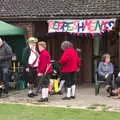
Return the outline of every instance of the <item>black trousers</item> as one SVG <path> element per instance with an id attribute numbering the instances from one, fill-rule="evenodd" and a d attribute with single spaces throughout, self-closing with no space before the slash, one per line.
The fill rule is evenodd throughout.
<path id="1" fill-rule="evenodd" d="M 106 84 L 112 86 L 113 74 L 109 74 L 107 78 L 104 77 L 106 76 L 99 76 L 99 80 L 101 81 L 105 81 Z"/>
<path id="2" fill-rule="evenodd" d="M 75 77 L 76 73 L 74 72 L 71 72 L 67 73 L 62 73 L 62 75 L 61 80 L 65 80 L 65 87 L 69 88 L 70 87 L 75 84 Z"/>
<path id="3" fill-rule="evenodd" d="M 4 92 L 7 93 L 8 93 L 9 89 L 9 68 L 0 68 L 0 78 L 1 80 L 4 84 L 5 88 Z"/>
<path id="4" fill-rule="evenodd" d="M 29 71 L 30 72 L 26 72 L 25 71 L 24 76 L 26 80 L 29 84 L 34 84 L 35 86 L 36 87 L 38 83 L 37 79 L 37 75 L 36 68 L 31 68 L 30 66 Z"/>
<path id="5" fill-rule="evenodd" d="M 115 81 L 116 87 L 119 88 L 120 88 L 120 77 L 118 76 Z"/>

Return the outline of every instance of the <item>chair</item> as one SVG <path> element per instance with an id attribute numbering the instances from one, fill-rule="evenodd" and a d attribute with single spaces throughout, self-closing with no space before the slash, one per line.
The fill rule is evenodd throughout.
<path id="1" fill-rule="evenodd" d="M 103 84 L 105 84 L 105 81 L 103 81 L 99 80 L 98 73 L 98 71 L 96 71 L 95 76 L 95 95 L 99 95 L 100 90 L 100 86 Z M 112 87 L 115 88 L 115 75 L 113 74 Z"/>

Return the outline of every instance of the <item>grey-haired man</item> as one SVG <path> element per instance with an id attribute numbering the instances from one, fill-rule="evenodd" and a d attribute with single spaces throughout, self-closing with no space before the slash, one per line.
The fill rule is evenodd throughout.
<path id="1" fill-rule="evenodd" d="M 7 75 L 9 75 L 8 71 L 9 73 L 9 69 L 11 66 L 12 54 L 12 50 L 10 46 L 4 41 L 0 38 L 0 75 L 1 79 L 3 82 L 5 87 L 4 91 L 5 95 L 8 95 L 9 85 L 9 76 Z"/>

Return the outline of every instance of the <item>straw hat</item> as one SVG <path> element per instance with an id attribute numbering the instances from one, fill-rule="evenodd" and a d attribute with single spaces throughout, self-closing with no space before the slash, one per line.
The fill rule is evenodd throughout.
<path id="1" fill-rule="evenodd" d="M 34 37 L 30 37 L 28 40 L 28 43 L 34 43 L 38 42 L 38 39 Z"/>

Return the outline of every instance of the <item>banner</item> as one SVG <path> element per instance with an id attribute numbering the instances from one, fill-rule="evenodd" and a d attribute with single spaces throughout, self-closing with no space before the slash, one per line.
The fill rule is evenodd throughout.
<path id="1" fill-rule="evenodd" d="M 67 20 L 48 20 L 48 31 L 49 33 L 54 32 L 64 32 L 79 33 L 99 33 L 103 32 L 107 30 L 109 31 L 112 30 L 113 25 L 114 26 L 116 19 L 95 19 L 79 20 L 69 20 L 65 19 Z"/>

